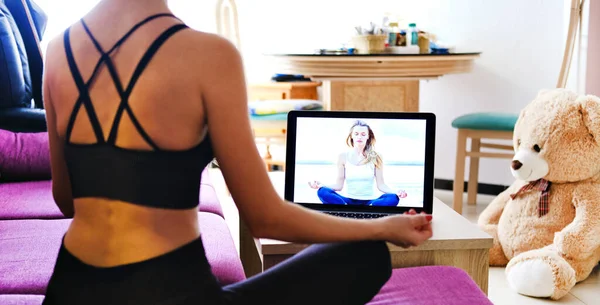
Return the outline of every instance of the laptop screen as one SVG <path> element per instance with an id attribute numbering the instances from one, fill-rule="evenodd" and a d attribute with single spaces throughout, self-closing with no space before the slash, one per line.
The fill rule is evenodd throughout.
<path id="1" fill-rule="evenodd" d="M 424 208 L 425 193 L 433 191 L 426 176 L 427 142 L 427 118 L 401 117 L 390 115 L 386 117 L 375 117 L 364 114 L 351 117 L 343 117 L 294 117 L 295 134 L 287 139 L 293 141 L 293 160 L 293 179 L 287 179 L 286 183 L 293 181 L 292 196 L 291 201 L 308 205 L 344 206 L 378 208 Z"/>

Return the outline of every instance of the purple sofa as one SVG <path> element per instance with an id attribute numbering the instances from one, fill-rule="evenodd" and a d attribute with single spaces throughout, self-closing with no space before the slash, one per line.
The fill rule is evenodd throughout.
<path id="1" fill-rule="evenodd" d="M 390 280 L 384 285 L 380 291 L 367 305 L 428 305 L 432 304 L 455 305 L 494 305 L 492 303 L 464 270 L 455 267 L 447 266 L 424 266 L 417 267 L 394 269 Z"/>
<path id="2" fill-rule="evenodd" d="M 0 220 L 31 219 L 59 219 L 64 217 L 54 202 L 51 191 L 51 180 L 33 181 L 3 183 L 0 179 Z M 212 213 L 223 217 L 223 212 L 214 188 L 210 181 L 211 180 L 206 169 L 202 175 L 201 185 L 199 199 L 200 205 L 198 211 Z M 0 170 L 2 169 L 0 162 Z"/>
<path id="3" fill-rule="evenodd" d="M 12 133 L 0 130 L 0 305 L 37 305 L 41 304 L 63 236 L 71 221 L 63 216 L 56 206 L 52 197 L 48 155 L 47 138 L 46 133 Z M 492 304 L 464 271 L 453 267 L 438 266 L 395 269 L 391 278 L 369 305 L 406 304 L 414 305 L 437 304 L 460 304 L 487 305 Z M 223 212 L 216 193 L 207 170 L 202 173 L 199 201 L 199 224 L 208 259 L 215 275 L 223 286 L 245 279 L 243 268 L 228 227 L 224 219 Z"/>
<path id="4" fill-rule="evenodd" d="M 0 129 L 0 300 L 0 304 L 21 305 L 41 304 L 63 236 L 72 219 L 65 218 L 55 205 L 52 195 L 49 174 L 48 150 L 45 133 L 12 133 Z M 243 268 L 231 234 L 223 215 L 221 206 L 207 170 L 202 172 L 201 189 L 199 196 L 199 224 L 202 231 L 202 239 L 206 249 L 206 255 L 218 280 L 224 285 L 245 279 Z"/>

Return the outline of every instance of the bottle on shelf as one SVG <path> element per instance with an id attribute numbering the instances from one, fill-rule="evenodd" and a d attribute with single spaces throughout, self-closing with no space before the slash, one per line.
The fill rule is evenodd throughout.
<path id="1" fill-rule="evenodd" d="M 388 42 L 389 46 L 396 46 L 397 44 L 397 33 L 399 32 L 398 23 L 396 22 L 390 22 L 389 25 L 388 38 Z"/>
<path id="2" fill-rule="evenodd" d="M 418 45 L 418 31 L 416 27 L 416 23 L 410 23 L 409 26 L 409 28 L 407 32 L 407 45 Z"/>

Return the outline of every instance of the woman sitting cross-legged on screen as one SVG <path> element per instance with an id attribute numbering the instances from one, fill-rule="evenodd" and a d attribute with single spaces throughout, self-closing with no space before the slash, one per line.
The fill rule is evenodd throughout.
<path id="1" fill-rule="evenodd" d="M 362 205 L 381 206 L 397 206 L 401 198 L 405 198 L 408 194 L 403 190 L 395 191 L 385 184 L 383 176 L 383 162 L 380 154 L 375 151 L 374 147 L 376 140 L 373 132 L 369 125 L 362 121 L 356 121 L 352 126 L 346 140 L 347 145 L 353 149 L 349 150 L 340 154 L 337 163 L 337 176 L 336 183 L 331 186 L 326 186 L 318 181 L 312 181 L 308 183 L 310 187 L 318 190 L 317 194 L 322 203 L 333 204 Z M 379 190 L 385 194 L 377 196 L 374 192 L 374 182 Z M 338 193 L 344 187 L 344 182 L 346 182 L 346 191 L 344 196 Z"/>

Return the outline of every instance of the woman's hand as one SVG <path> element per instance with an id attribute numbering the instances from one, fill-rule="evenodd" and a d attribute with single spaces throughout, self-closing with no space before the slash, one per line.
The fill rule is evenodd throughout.
<path id="1" fill-rule="evenodd" d="M 403 215 L 397 215 L 384 217 L 376 220 L 376 221 L 380 221 L 384 231 L 384 240 L 388 241 L 396 245 L 404 248 L 408 248 L 412 246 L 417 246 L 429 239 L 432 235 L 432 228 L 430 222 L 431 216 L 424 213 L 418 214 L 413 210 Z"/>
<path id="2" fill-rule="evenodd" d="M 309 181 L 308 183 L 310 187 L 314 189 L 318 189 L 322 187 L 323 186 L 320 182 L 315 180 L 316 181 Z"/>
<path id="3" fill-rule="evenodd" d="M 407 197 L 407 193 L 403 190 L 398 190 L 396 194 L 400 199 L 405 198 Z"/>

